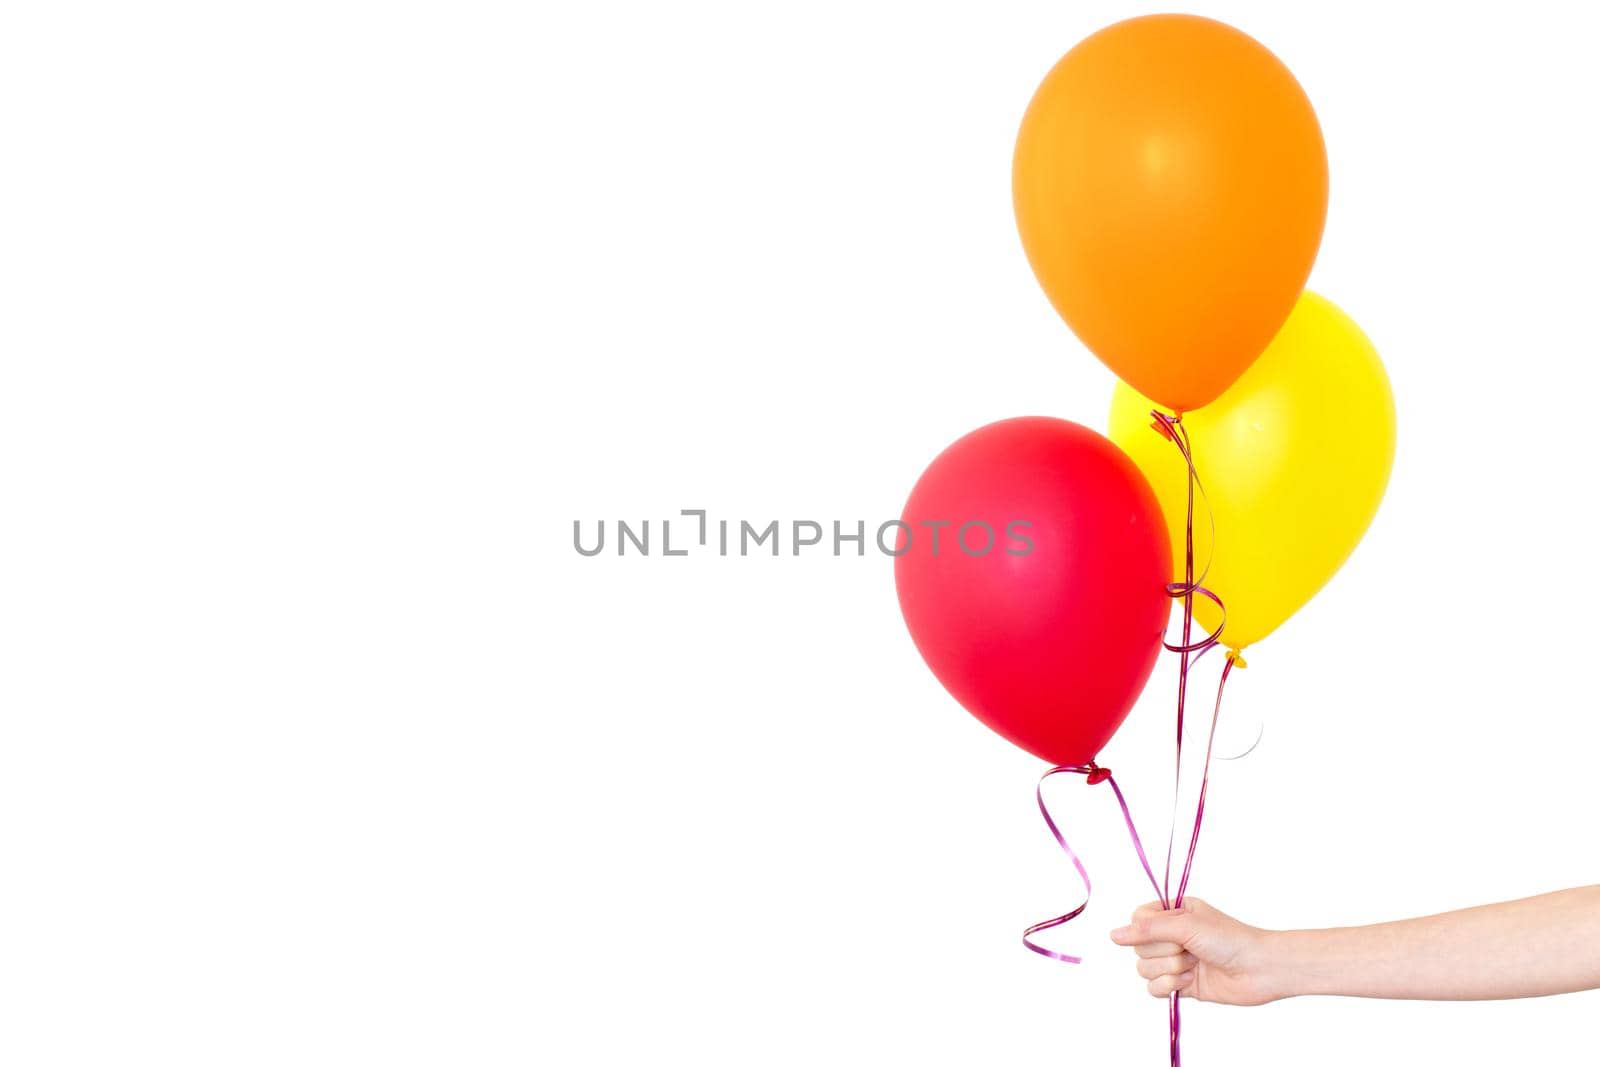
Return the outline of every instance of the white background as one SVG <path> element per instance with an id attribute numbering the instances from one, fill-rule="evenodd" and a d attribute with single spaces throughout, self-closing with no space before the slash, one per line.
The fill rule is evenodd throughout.
<path id="1" fill-rule="evenodd" d="M 580 558 L 570 525 L 704 508 L 729 519 L 890 519 L 924 464 L 955 436 L 999 417 L 1044 412 L 1102 426 L 1112 379 L 1052 314 L 1023 262 L 1009 211 L 1010 142 L 1036 80 L 1079 37 L 1139 7 L 1057 2 L 992 5 L 15 4 L 0 16 L 0 1054 L 7 1064 L 1020 1064 L 1163 1064 L 1164 1012 L 1104 935 L 1147 896 L 1105 792 L 1063 782 L 1057 802 L 1098 883 L 1092 910 L 1057 939 L 1089 957 L 1077 970 L 1023 952 L 1020 927 L 1073 904 L 1077 886 L 1031 808 L 1036 762 L 990 735 L 943 694 L 904 634 L 885 557 Z M 1395 478 L 1370 537 L 1323 595 L 1254 653 L 1227 706 L 1236 732 L 1266 722 L 1261 748 L 1218 771 L 1195 883 L 1200 895 L 1256 924 L 1287 926 L 1380 920 L 1600 880 L 1594 830 L 1597 725 L 1592 624 L 1596 245 L 1593 31 L 1566 5 L 1355 4 L 1210 4 L 1280 54 L 1316 102 L 1332 161 L 1331 213 L 1312 284 L 1356 317 L 1388 360 L 1402 420 Z M 1592 1056 L 1594 999 L 1482 1005 L 1295 1001 L 1255 1010 L 1191 1006 L 1185 1034 L 1192 1064 L 1573 1062 Z M 1169 795 L 1170 674 L 1165 668 L 1107 753 L 1151 838 L 1162 838 Z"/>

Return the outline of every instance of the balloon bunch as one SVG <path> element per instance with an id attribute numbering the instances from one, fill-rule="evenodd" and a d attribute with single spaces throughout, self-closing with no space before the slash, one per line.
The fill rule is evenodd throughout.
<path id="1" fill-rule="evenodd" d="M 1036 794 L 1047 825 L 1084 880 L 1084 904 L 1026 930 L 1024 944 L 1051 959 L 1078 960 L 1036 944 L 1034 934 L 1071 920 L 1086 907 L 1090 880 L 1043 801 L 1044 778 L 1068 772 L 1110 783 L 1149 881 L 1165 906 L 1182 906 L 1198 840 L 1222 687 L 1248 646 L 1273 633 L 1330 579 L 1365 533 L 1386 487 L 1394 450 L 1394 405 L 1384 367 L 1361 329 L 1328 300 L 1304 289 L 1320 242 L 1327 205 L 1327 163 L 1321 131 L 1308 98 L 1287 68 L 1260 43 L 1225 24 L 1196 16 L 1155 15 L 1114 24 L 1079 43 L 1046 75 L 1023 116 L 1012 165 L 1014 205 L 1024 251 L 1051 304 L 1088 348 L 1120 377 L 1110 415 L 1110 438 L 1064 420 L 1042 417 L 1009 419 L 973 431 L 942 452 L 919 478 L 902 513 L 907 526 L 950 527 L 953 538 L 907 548 L 896 560 L 896 591 L 912 638 L 933 673 L 964 707 L 1003 737 L 1051 763 Z M 1188 848 L 1175 892 L 1171 840 L 1164 878 L 1157 880 L 1115 778 L 1094 760 L 1144 689 L 1162 648 L 1178 654 L 1177 767 L 1180 774 L 1190 666 L 1217 646 L 1226 647 Z M 1022 531 L 1026 536 L 1004 552 L 970 551 L 974 526 Z M 1178 997 L 1169 1004 L 1171 1062 L 1180 1063 Z M 1173 603 L 1182 606 L 1181 637 L 1164 637 Z"/>

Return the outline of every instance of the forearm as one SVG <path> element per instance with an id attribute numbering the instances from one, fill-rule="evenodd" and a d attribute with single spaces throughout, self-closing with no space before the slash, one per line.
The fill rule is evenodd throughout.
<path id="1" fill-rule="evenodd" d="M 1271 933 L 1270 955 L 1283 996 L 1315 994 L 1405 999 L 1468 1000 L 1529 997 L 1600 988 L 1600 886 L 1592 886 L 1432 916 L 1365 927 Z"/>

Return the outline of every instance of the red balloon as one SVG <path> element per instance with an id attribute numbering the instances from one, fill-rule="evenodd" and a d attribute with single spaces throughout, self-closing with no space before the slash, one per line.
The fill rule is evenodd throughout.
<path id="1" fill-rule="evenodd" d="M 1171 603 L 1165 591 L 1171 559 L 1166 525 L 1155 495 L 1134 463 L 1104 436 L 1074 423 L 1048 417 L 1023 417 L 990 424 L 961 438 L 939 455 L 920 477 L 903 511 L 895 570 L 900 605 L 914 642 L 936 677 L 964 707 L 1001 736 L 1055 765 L 1090 762 L 1124 720 L 1155 665 Z"/>

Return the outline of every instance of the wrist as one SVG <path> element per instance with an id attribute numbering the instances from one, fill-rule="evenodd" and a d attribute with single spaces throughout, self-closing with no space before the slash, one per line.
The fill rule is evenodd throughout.
<path id="1" fill-rule="evenodd" d="M 1299 996 L 1334 993 L 1333 976 L 1327 972 L 1328 952 L 1322 941 L 1327 931 L 1309 930 L 1263 931 L 1263 964 L 1262 972 L 1264 991 L 1274 1000 Z"/>

